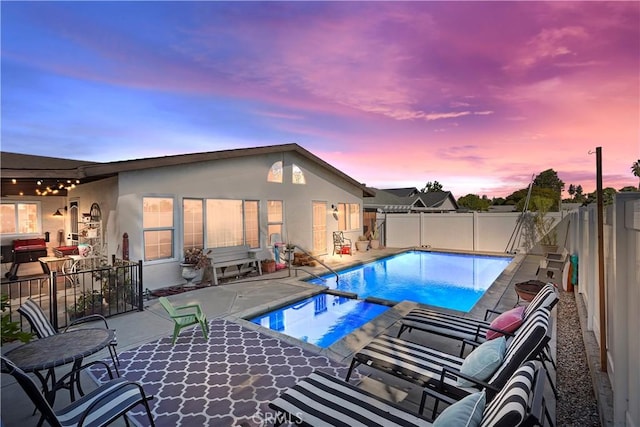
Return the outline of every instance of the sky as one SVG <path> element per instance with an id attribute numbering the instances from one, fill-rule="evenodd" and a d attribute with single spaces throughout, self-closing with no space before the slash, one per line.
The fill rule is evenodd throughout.
<path id="1" fill-rule="evenodd" d="M 617 188 L 639 184 L 630 167 L 640 156 L 640 2 L 483 2 L 359 2 L 153 2 L 4 2 L 0 6 L 1 34 L 1 151 L 101 162 L 290 143 L 296 143 L 362 183 L 376 188 L 421 187 L 436 180 L 457 198 L 469 194 L 503 197 L 528 186 L 533 176 L 551 167 L 566 184 L 581 185 L 586 193 L 596 190 L 596 147 L 602 147 L 603 186 Z"/>

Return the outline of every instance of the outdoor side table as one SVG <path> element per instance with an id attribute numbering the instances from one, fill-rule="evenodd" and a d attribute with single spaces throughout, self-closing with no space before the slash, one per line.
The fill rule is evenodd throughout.
<path id="1" fill-rule="evenodd" d="M 34 340 L 10 351 L 5 354 L 15 365 L 25 372 L 33 372 L 42 383 L 43 392 L 48 402 L 53 406 L 56 391 L 62 388 L 69 388 L 72 401 L 75 400 L 74 385 L 82 395 L 79 380 L 79 372 L 71 377 L 69 383 L 63 383 L 56 381 L 55 368 L 73 362 L 73 369 L 80 368 L 84 357 L 95 353 L 108 346 L 114 336 L 114 331 L 102 328 L 78 329 L 44 338 Z M 48 383 L 51 377 L 51 388 Z"/>

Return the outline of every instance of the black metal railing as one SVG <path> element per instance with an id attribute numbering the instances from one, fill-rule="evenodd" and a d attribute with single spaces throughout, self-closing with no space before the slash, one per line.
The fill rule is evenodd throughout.
<path id="1" fill-rule="evenodd" d="M 31 276 L 27 278 L 1 283 L 0 292 L 9 296 L 11 320 L 19 322 L 23 330 L 28 331 L 31 327 L 15 310 L 29 297 L 41 306 L 56 329 L 61 329 L 77 318 L 92 314 L 100 314 L 106 317 L 133 311 L 143 311 L 143 298 L 142 261 L 134 262 L 113 259 L 111 265 L 99 266 L 89 269 L 67 272 L 52 271 L 50 275 Z"/>

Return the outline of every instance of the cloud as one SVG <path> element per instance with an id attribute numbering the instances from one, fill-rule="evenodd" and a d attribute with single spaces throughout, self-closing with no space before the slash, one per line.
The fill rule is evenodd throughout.
<path id="1" fill-rule="evenodd" d="M 583 28 L 579 26 L 568 26 L 560 28 L 549 28 L 541 30 L 536 36 L 529 40 L 517 56 L 505 69 L 510 69 L 521 70 L 530 68 L 545 60 L 552 59 L 569 55 L 576 55 L 576 52 L 572 46 L 575 44 L 583 44 L 587 42 L 589 38 L 587 31 Z"/>

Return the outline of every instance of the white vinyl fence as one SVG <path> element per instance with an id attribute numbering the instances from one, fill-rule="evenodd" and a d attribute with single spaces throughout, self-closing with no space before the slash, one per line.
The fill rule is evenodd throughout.
<path id="1" fill-rule="evenodd" d="M 604 222 L 605 320 L 607 359 L 607 374 L 613 390 L 613 425 L 640 427 L 640 192 L 616 194 L 613 205 L 605 207 Z M 486 252 L 509 252 L 520 213 L 440 213 L 386 214 L 378 213 L 378 224 L 383 224 L 383 237 L 385 246 L 400 248 L 421 246 L 441 249 Z M 600 346 L 600 327 L 597 228 L 597 206 L 593 204 L 571 212 L 562 218 L 560 213 L 552 213 L 556 218 L 558 242 L 561 248 L 566 248 L 569 254 L 578 256 L 578 282 L 577 291 L 584 301 L 587 311 L 587 329 L 593 332 Z M 516 238 L 515 251 L 525 252 L 529 244 L 522 236 Z M 541 253 L 540 245 L 536 245 L 528 252 Z"/>
<path id="2" fill-rule="evenodd" d="M 606 362 L 607 374 L 613 390 L 613 425 L 618 426 L 640 426 L 640 239 L 640 193 L 620 193 L 615 196 L 614 205 L 605 207 L 603 236 L 604 248 L 605 326 L 606 336 Z M 602 345 L 600 332 L 601 328 L 597 232 L 597 208 L 591 205 L 571 214 L 570 240 L 568 248 L 569 252 L 578 256 L 578 292 L 584 300 L 588 312 L 587 329 L 592 330 L 599 345 Z"/>

